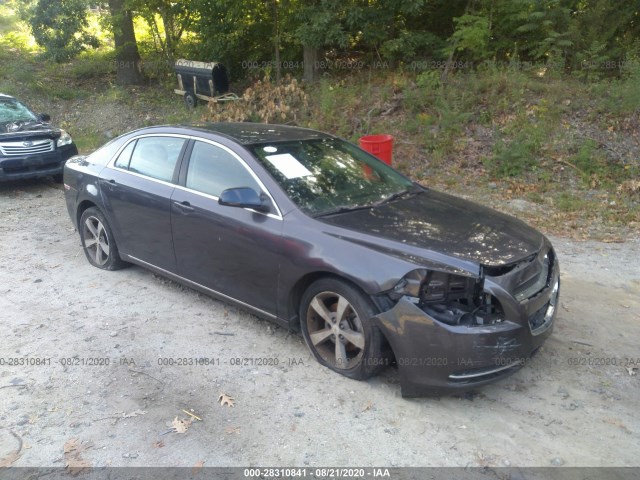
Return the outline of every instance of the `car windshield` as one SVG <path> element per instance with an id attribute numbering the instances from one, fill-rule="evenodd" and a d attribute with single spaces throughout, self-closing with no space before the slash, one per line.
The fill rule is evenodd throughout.
<path id="1" fill-rule="evenodd" d="M 14 99 L 4 99 L 0 98 L 0 123 L 8 123 L 22 121 L 36 121 L 37 119 L 35 115 L 24 105 Z"/>
<path id="2" fill-rule="evenodd" d="M 250 147 L 254 154 L 294 202 L 304 211 L 313 216 L 317 216 L 373 206 L 412 189 L 412 182 L 385 164 L 349 143 L 338 139 L 329 138 L 309 140 L 260 144 Z"/>

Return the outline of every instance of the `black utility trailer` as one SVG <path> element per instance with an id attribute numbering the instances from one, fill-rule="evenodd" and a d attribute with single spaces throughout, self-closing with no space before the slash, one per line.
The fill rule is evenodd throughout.
<path id="1" fill-rule="evenodd" d="M 178 84 L 179 88 L 174 90 L 175 93 L 183 96 L 186 106 L 193 109 L 197 104 L 199 99 L 207 102 L 211 101 L 216 102 L 230 101 L 239 99 L 237 95 L 233 93 L 229 93 L 229 81 L 226 68 L 220 63 L 216 62 L 204 62 L 181 59 L 176 61 L 174 68 L 177 75 Z"/>

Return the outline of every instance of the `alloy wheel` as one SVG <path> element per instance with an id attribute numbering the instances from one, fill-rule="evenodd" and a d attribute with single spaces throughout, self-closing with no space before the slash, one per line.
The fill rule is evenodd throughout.
<path id="1" fill-rule="evenodd" d="M 310 342 L 319 355 L 329 364 L 336 369 L 346 370 L 360 364 L 365 348 L 365 336 L 362 323 L 355 309 L 346 298 L 336 293 L 326 291 L 316 294 L 309 304 L 306 319 Z"/>
<path id="2" fill-rule="evenodd" d="M 106 231 L 101 221 L 94 216 L 90 216 L 85 219 L 83 236 L 84 240 L 84 247 L 97 265 L 102 266 L 106 264 L 109 259 L 110 250 L 109 239 Z"/>

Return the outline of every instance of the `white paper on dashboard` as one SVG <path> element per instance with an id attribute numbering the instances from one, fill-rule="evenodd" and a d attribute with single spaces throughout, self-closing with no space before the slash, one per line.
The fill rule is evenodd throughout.
<path id="1" fill-rule="evenodd" d="M 272 164 L 288 179 L 292 179 L 312 175 L 312 173 L 294 157 L 288 153 L 283 154 L 267 155 L 265 158 Z"/>

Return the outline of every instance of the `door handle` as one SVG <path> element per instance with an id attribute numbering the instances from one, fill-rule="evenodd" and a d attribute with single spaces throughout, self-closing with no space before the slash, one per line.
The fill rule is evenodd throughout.
<path id="1" fill-rule="evenodd" d="M 177 201 L 172 202 L 180 209 L 185 212 L 191 212 L 195 210 L 188 201 L 179 202 Z"/>

